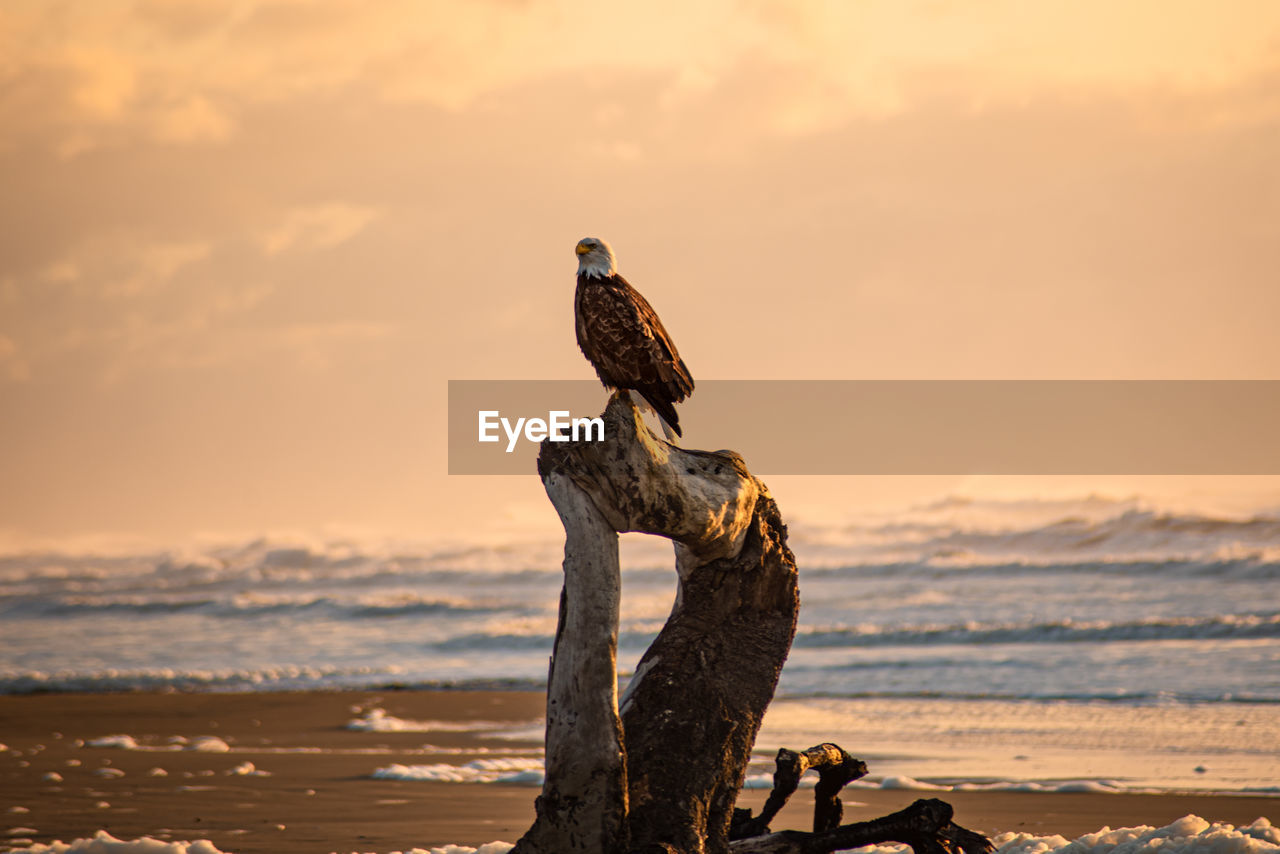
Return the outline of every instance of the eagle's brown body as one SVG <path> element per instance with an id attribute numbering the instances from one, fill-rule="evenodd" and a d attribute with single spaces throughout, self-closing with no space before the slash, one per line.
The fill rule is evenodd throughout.
<path id="1" fill-rule="evenodd" d="M 595 369 L 602 383 L 608 388 L 634 390 L 648 402 L 677 435 L 682 435 L 674 404 L 685 399 L 694 390 L 694 380 L 658 316 L 646 299 L 624 279 L 615 272 L 601 276 L 579 273 L 575 298 L 575 323 L 578 346 Z"/>

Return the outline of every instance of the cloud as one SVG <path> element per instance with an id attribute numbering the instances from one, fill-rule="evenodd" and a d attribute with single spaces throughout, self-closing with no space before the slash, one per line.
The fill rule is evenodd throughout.
<path id="1" fill-rule="evenodd" d="M 249 311 L 271 293 L 269 285 L 220 280 L 207 264 L 218 244 L 211 240 L 153 238 L 117 229 L 78 244 L 68 255 L 35 268 L 29 274 L 7 277 L 2 296 L 17 305 L 27 346 L 20 355 L 12 341 L 4 348 L 10 376 L 30 377 L 30 365 L 35 365 L 43 377 L 57 366 L 76 365 L 75 372 L 89 375 L 104 373 L 117 378 L 140 367 L 164 363 L 166 350 L 182 350 L 196 345 L 197 339 L 222 320 Z M 174 288 L 174 282 L 188 283 L 186 276 L 205 286 Z"/>
<path id="2" fill-rule="evenodd" d="M 131 57 L 97 44 L 84 45 L 68 44 L 62 53 L 61 64 L 70 74 L 74 81 L 70 94 L 72 101 L 87 118 L 105 121 L 121 118 L 138 94 L 138 68 Z"/>
<path id="3" fill-rule="evenodd" d="M 333 362 L 335 350 L 387 338 L 394 333 L 394 325 L 383 322 L 331 321 L 323 322 L 289 324 L 273 331 L 270 341 L 262 341 L 264 349 L 275 349 L 294 358 L 301 367 L 312 370 L 324 370 L 329 368 Z"/>
<path id="4" fill-rule="evenodd" d="M 0 334 L 0 378 L 13 382 L 28 382 L 31 378 L 31 368 L 21 354 L 18 344 L 6 335 Z"/>
<path id="5" fill-rule="evenodd" d="M 312 251 L 331 248 L 347 241 L 359 233 L 378 216 L 376 208 L 335 202 L 325 204 L 299 207 L 289 212 L 280 224 L 266 232 L 261 239 L 261 245 L 266 255 L 273 256 L 292 250 L 307 250 Z"/>
<path id="6" fill-rule="evenodd" d="M 136 297 L 146 291 L 164 286 L 173 279 L 178 272 L 208 257 L 213 245 L 205 241 L 150 243 L 129 253 L 133 267 L 124 277 L 108 280 L 102 287 L 102 295 L 110 298 Z"/>
<path id="7" fill-rule="evenodd" d="M 0 15 L 0 92 L 0 119 L 7 128 L 44 123 L 65 157 L 129 139 L 183 145 L 224 143 L 235 137 L 237 113 L 253 105 L 280 103 L 359 85 L 373 97 L 461 110 L 490 95 L 567 75 L 659 75 L 670 81 L 661 99 L 669 106 L 696 104 L 731 86 L 735 77 L 756 67 L 776 67 L 796 82 L 787 100 L 776 100 L 778 129 L 790 133 L 817 131 L 853 116 L 878 117 L 919 106 L 944 91 L 979 109 L 1048 94 L 1221 90 L 1274 67 L 1280 11 L 1270 0 L 1236 0 L 1216 7 L 1184 0 L 1132 0 L 1120 5 L 1102 0 L 990 0 L 981 4 L 941 4 L 931 0 L 863 0 L 857 3 L 780 0 L 716 0 L 692 5 L 670 0 L 604 9 L 586 0 L 556 0 L 527 4 L 411 0 L 212 3 L 207 0 L 50 4 L 34 0 L 13 0 Z"/>
<path id="8" fill-rule="evenodd" d="M 245 293 L 243 303 L 229 307 L 226 303 L 192 311 L 173 322 L 128 318 L 102 335 L 114 343 L 101 378 L 109 386 L 146 373 L 187 374 L 193 370 L 204 372 L 236 366 L 253 366 L 257 372 L 269 365 L 291 374 L 297 371 L 316 372 L 329 370 L 337 363 L 348 359 L 342 354 L 391 337 L 396 329 L 391 323 L 368 321 L 328 321 L 294 322 L 266 325 L 219 325 L 219 321 L 236 316 L 256 304 L 257 293 Z"/>
<path id="9" fill-rule="evenodd" d="M 198 95 L 190 95 L 180 102 L 166 108 L 157 109 L 152 118 L 153 133 L 158 140 L 171 143 L 224 142 L 230 138 L 235 126 L 233 121 L 227 114 L 215 107 L 209 99 Z"/>
<path id="10" fill-rule="evenodd" d="M 237 365 L 274 365 L 306 371 L 327 371 L 346 349 L 388 338 L 394 333 L 394 326 L 386 322 L 344 320 L 276 323 L 266 325 L 237 323 L 275 289 L 265 284 L 234 290 L 226 290 L 171 320 L 130 316 L 119 319 L 113 326 L 98 331 L 96 344 L 109 353 L 101 377 L 107 386 L 147 373 L 183 374 L 195 370 L 205 372 Z"/>
<path id="11" fill-rule="evenodd" d="M 79 279 L 81 274 L 79 266 L 75 262 L 68 259 L 64 259 L 50 264 L 40 271 L 38 278 L 43 282 L 54 284 L 65 284 L 73 282 Z"/>

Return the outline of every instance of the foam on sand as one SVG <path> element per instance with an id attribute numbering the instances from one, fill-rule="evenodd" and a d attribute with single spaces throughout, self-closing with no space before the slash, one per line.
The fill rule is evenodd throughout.
<path id="1" fill-rule="evenodd" d="M 171 736 L 165 745 L 144 745 L 134 736 L 127 734 L 115 734 L 87 740 L 85 746 L 93 748 L 108 748 L 135 751 L 168 751 L 185 750 L 201 752 L 213 752 L 222 753 L 229 752 L 231 748 L 222 738 L 211 735 L 202 735 L 189 739 L 183 736 Z"/>
<path id="2" fill-rule="evenodd" d="M 347 728 L 354 731 L 383 733 L 390 732 L 425 733 L 434 732 L 488 732 L 526 726 L 519 722 L 502 722 L 478 720 L 451 721 L 439 720 L 408 720 L 389 715 L 383 708 L 371 708 L 362 716 L 351 720 L 346 724 Z"/>
<path id="3" fill-rule="evenodd" d="M 1113 829 L 1107 827 L 1070 841 L 1059 835 L 1039 836 L 1026 833 L 1002 833 L 993 838 L 997 854 L 1049 854 L 1058 850 L 1068 854 L 1197 854 L 1270 854 L 1280 851 L 1280 832 L 1265 817 L 1239 829 L 1231 824 L 1211 823 L 1197 816 L 1187 815 L 1164 827 L 1141 826 Z M 887 844 L 854 849 L 861 854 L 902 854 L 911 850 L 905 845 Z"/>
<path id="4" fill-rule="evenodd" d="M 222 753 L 229 752 L 230 748 L 228 744 L 222 739 L 216 736 L 204 735 L 191 740 L 186 749 L 201 752 L 211 752 Z"/>
<path id="5" fill-rule="evenodd" d="M 92 739 L 85 742 L 86 746 L 96 748 L 114 748 L 130 750 L 137 750 L 141 746 L 133 736 L 125 734 L 115 734 Z"/>
<path id="6" fill-rule="evenodd" d="M 246 761 L 224 772 L 226 775 L 241 776 L 270 776 L 270 772 L 256 768 L 253 762 Z"/>
<path id="7" fill-rule="evenodd" d="M 443 782 L 489 784 L 541 785 L 544 780 L 544 764 L 540 758 L 499 757 L 477 760 L 461 765 L 443 763 L 407 765 L 398 763 L 376 769 L 370 776 L 374 778 L 420 782 Z M 898 774 L 878 780 L 858 780 L 849 784 L 847 789 L 875 789 L 929 792 L 970 791 L 1042 793 L 1161 794 L 1161 790 L 1127 787 L 1115 781 L 1075 780 L 1043 782 L 1009 781 L 986 783 L 937 784 Z M 745 776 L 743 789 L 767 790 L 773 787 L 772 773 L 755 773 Z M 799 788 L 812 788 L 818 781 L 815 775 L 805 775 L 799 782 Z"/>
<path id="8" fill-rule="evenodd" d="M 941 792 L 1089 793 L 1096 794 L 1163 794 L 1179 790 L 1127 785 L 1115 780 L 1074 779 L 1045 781 L 1010 780 L 991 782 L 962 782 L 954 784 L 933 783 L 904 775 L 892 775 L 879 778 L 856 780 L 847 785 L 848 790 L 871 789 Z M 541 785 L 544 779 L 544 767 L 542 758 L 517 758 L 510 755 L 476 760 L 460 765 L 443 763 L 407 765 L 398 763 L 376 769 L 370 776 L 374 778 L 423 782 L 492 783 L 526 785 Z M 747 773 L 742 788 L 750 790 L 767 790 L 773 787 L 772 771 Z M 816 775 L 805 775 L 799 782 L 799 788 L 812 788 L 818 781 Z M 1280 790 L 1249 790 L 1249 794 L 1257 796 L 1280 794 Z"/>
<path id="9" fill-rule="evenodd" d="M 986 783 L 961 783 L 954 785 L 931 783 L 903 775 L 894 775 L 878 780 L 857 780 L 848 784 L 846 789 L 875 789 L 929 792 L 1002 792 L 1057 793 L 1132 794 L 1163 794 L 1168 790 L 1128 787 L 1116 781 L 1074 780 L 1049 782 L 1009 781 Z M 772 773 L 755 773 L 746 776 L 743 789 L 771 789 L 773 785 Z M 799 781 L 799 788 L 813 788 L 819 780 L 815 776 L 807 775 Z M 1265 793 L 1255 791 L 1249 793 L 1257 795 Z"/>
<path id="10" fill-rule="evenodd" d="M 104 830 L 100 830 L 91 838 L 81 838 L 68 843 L 57 841 L 47 844 L 34 844 L 22 850 L 44 854 L 226 854 L 207 840 L 165 842 L 148 836 L 133 840 L 120 840 Z"/>
<path id="11" fill-rule="evenodd" d="M 1113 829 L 1106 827 L 1070 842 L 1060 835 L 1040 836 L 1024 833 L 1006 833 L 995 836 L 996 854 L 1047 854 L 1069 848 L 1064 854 L 1234 854 L 1273 854 L 1280 851 L 1280 831 L 1263 817 L 1242 828 L 1220 823 L 1211 823 L 1197 816 L 1187 815 L 1164 827 L 1141 826 Z M 41 854 L 224 854 L 206 839 L 193 842 L 165 842 L 148 837 L 130 841 L 118 840 L 103 829 L 90 839 L 78 839 L 69 844 L 57 841 L 48 845 L 38 844 L 23 849 Z M 427 849 L 416 848 L 390 854 L 506 854 L 515 846 L 504 842 L 492 842 L 479 847 L 449 845 Z M 856 849 L 861 854 L 902 854 L 910 849 L 902 845 L 880 845 Z"/>
<path id="12" fill-rule="evenodd" d="M 1005 833 L 996 837 L 997 854 L 1044 854 L 1071 846 L 1071 854 L 1135 854 L 1158 851 L 1162 854 L 1261 854 L 1280 851 L 1280 831 L 1263 817 L 1247 826 L 1238 828 L 1229 824 L 1211 823 L 1197 816 L 1187 815 L 1162 828 L 1143 826 L 1115 829 L 1105 828 L 1069 842 L 1060 836 L 1035 837 L 1029 834 Z"/>
<path id="13" fill-rule="evenodd" d="M 208 840 L 165 842 L 148 836 L 133 840 L 117 839 L 104 830 L 99 830 L 94 837 L 77 839 L 70 843 L 58 841 L 48 844 L 36 844 L 19 849 L 40 854 L 230 854 L 220 850 Z M 413 848 L 406 851 L 394 851 L 389 854 L 506 854 L 515 846 L 510 843 L 495 841 L 476 848 L 471 846 L 449 845 L 427 849 Z"/>
<path id="14" fill-rule="evenodd" d="M 890 776 L 883 779 L 879 785 L 883 789 L 897 789 L 919 791 L 948 791 L 952 787 L 924 782 L 910 777 L 901 776 Z"/>
<path id="15" fill-rule="evenodd" d="M 475 760 L 460 766 L 445 764 L 413 765 L 394 764 L 388 767 L 376 769 L 371 776 L 377 779 L 466 783 L 499 783 L 533 785 L 541 785 L 544 779 L 543 762 L 538 759 L 508 758 Z"/>

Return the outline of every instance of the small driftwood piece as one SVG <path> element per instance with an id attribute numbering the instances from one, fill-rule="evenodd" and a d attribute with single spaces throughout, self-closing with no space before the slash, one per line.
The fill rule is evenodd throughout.
<path id="1" fill-rule="evenodd" d="M 759 816 L 752 817 L 749 810 L 736 810 L 731 835 L 730 854 L 822 854 L 832 851 L 888 842 L 906 843 L 918 854 L 988 854 L 995 849 L 986 837 L 951 823 L 952 807 L 940 800 L 918 800 L 905 810 L 870 821 L 840 825 L 843 807 L 838 795 L 846 784 L 867 774 L 865 763 L 850 756 L 837 745 L 825 742 L 800 753 L 782 748 L 777 755 L 773 789 Z M 819 782 L 815 788 L 814 832 L 786 831 L 772 833 L 767 826 L 796 790 L 801 777 L 809 768 L 819 771 Z"/>
<path id="2" fill-rule="evenodd" d="M 876 844 L 895 842 L 907 844 L 917 854 L 989 854 L 995 849 L 986 837 L 955 825 L 951 821 L 953 811 L 950 805 L 938 799 L 916 800 L 904 810 L 869 821 L 848 824 L 820 832 L 784 831 L 732 842 L 731 854 L 818 854 Z"/>
<path id="3" fill-rule="evenodd" d="M 749 810 L 736 810 L 730 833 L 730 839 L 748 838 L 770 833 L 769 824 L 797 789 L 801 778 L 808 769 L 816 769 L 819 774 L 819 781 L 815 789 L 813 828 L 815 833 L 838 828 L 843 814 L 843 805 L 838 795 L 845 785 L 868 774 L 866 763 L 849 756 L 839 745 L 824 743 L 799 753 L 782 747 L 777 754 L 773 789 L 759 816 L 751 817 Z"/>

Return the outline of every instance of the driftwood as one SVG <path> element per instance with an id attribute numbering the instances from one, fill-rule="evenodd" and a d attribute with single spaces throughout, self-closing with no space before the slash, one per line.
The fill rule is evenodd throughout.
<path id="1" fill-rule="evenodd" d="M 749 810 L 736 810 L 731 833 L 731 854 L 813 854 L 888 842 L 906 843 L 918 854 L 989 854 L 994 848 L 987 838 L 952 823 L 952 807 L 940 800 L 918 800 L 905 810 L 870 821 L 840 825 L 843 807 L 838 795 L 846 784 L 867 774 L 865 763 L 850 756 L 837 745 L 824 742 L 801 753 L 782 748 L 777 754 L 774 787 L 759 816 L 752 817 Z M 812 833 L 789 831 L 771 833 L 767 825 L 796 790 L 801 777 L 810 768 L 818 772 Z"/>
<path id="2" fill-rule="evenodd" d="M 916 801 L 904 810 L 870 821 L 853 823 L 820 832 L 784 831 L 733 842 L 732 854 L 818 854 L 869 845 L 897 842 L 909 845 L 916 854 L 987 854 L 995 849 L 986 837 L 955 825 L 951 821 L 953 811 L 949 804 L 937 799 Z"/>
<path id="3" fill-rule="evenodd" d="M 844 808 L 838 794 L 848 782 L 866 776 L 867 768 L 864 762 L 849 756 L 839 745 L 824 743 L 799 753 L 785 748 L 778 750 L 773 789 L 760 814 L 753 818 L 748 810 L 736 810 L 730 833 L 731 839 L 742 839 L 769 833 L 768 825 L 796 790 L 803 775 L 809 769 L 817 770 L 820 778 L 815 790 L 815 805 L 813 827 L 815 833 L 833 829 L 839 826 Z"/>
<path id="4" fill-rule="evenodd" d="M 606 852 L 619 851 L 626 841 L 627 789 L 622 731 L 617 708 L 616 649 L 621 587 L 616 532 L 595 507 L 589 496 L 564 476 L 552 472 L 543 479 L 545 487 L 566 529 L 565 572 L 554 651 L 549 671 L 545 755 L 546 783 L 536 803 L 537 820 L 517 846 L 517 851 L 542 852 L 565 851 Z"/>
<path id="5" fill-rule="evenodd" d="M 867 769 L 837 746 L 824 744 L 801 753 L 780 751 L 774 793 L 759 818 L 734 809 L 754 742 L 793 639 L 799 605 L 794 558 L 786 544 L 786 528 L 766 488 L 734 453 L 687 450 L 662 442 L 649 431 L 628 395 L 614 395 L 604 413 L 605 442 L 543 442 L 538 471 L 566 530 L 565 581 L 548 681 L 545 780 L 532 826 L 519 841 L 513 854 L 679 854 L 826 851 L 890 839 L 910 843 L 920 852 L 984 850 L 951 824 L 949 806 L 924 800 L 901 812 L 872 822 L 840 826 L 840 789 Z M 671 617 L 637 666 L 620 708 L 616 684 L 616 648 L 620 589 L 617 532 L 654 533 L 674 540 L 679 587 Z M 810 767 L 820 772 L 814 833 L 769 833 L 767 825 Z"/>

